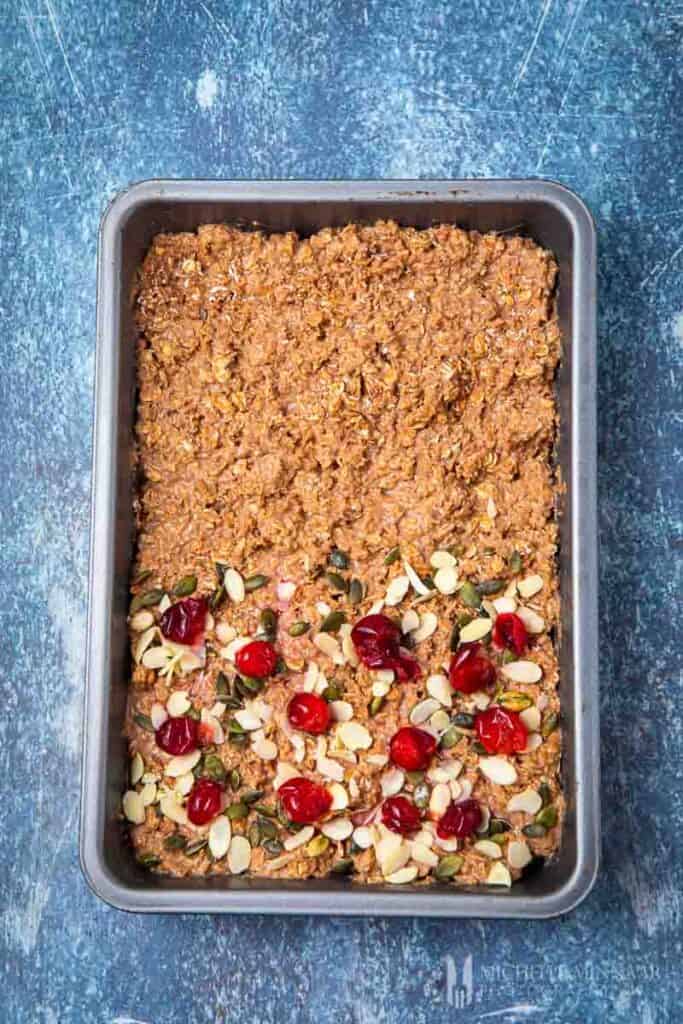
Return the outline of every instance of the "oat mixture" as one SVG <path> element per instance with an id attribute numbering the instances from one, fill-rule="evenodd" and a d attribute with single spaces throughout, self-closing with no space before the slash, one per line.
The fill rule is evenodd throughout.
<path id="1" fill-rule="evenodd" d="M 284 878 L 346 874 L 360 882 L 508 885 L 557 850 L 562 818 L 558 677 L 554 635 L 558 621 L 556 479 L 551 460 L 557 416 L 552 383 L 560 353 L 553 256 L 525 238 L 471 233 L 448 225 L 421 231 L 382 222 L 322 230 L 310 238 L 249 232 L 215 224 L 155 239 L 141 269 L 135 299 L 138 328 L 137 561 L 133 575 L 130 625 L 133 665 L 127 724 L 131 780 L 122 805 L 138 860 L 155 871 L 179 876 L 242 872 Z"/>

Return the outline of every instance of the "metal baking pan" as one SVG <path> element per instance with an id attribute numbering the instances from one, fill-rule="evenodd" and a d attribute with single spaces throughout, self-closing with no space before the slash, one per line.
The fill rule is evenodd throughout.
<path id="1" fill-rule="evenodd" d="M 94 891 L 111 905 L 132 911 L 225 912 L 544 918 L 568 912 L 589 892 L 597 872 L 599 852 L 596 464 L 596 245 L 592 218 L 579 198 L 558 183 L 529 180 L 306 182 L 160 181 L 140 182 L 117 196 L 106 211 L 100 229 L 97 310 L 97 352 L 87 666 L 80 849 L 83 872 Z M 135 405 L 134 326 L 130 298 L 134 275 L 155 233 L 193 230 L 205 222 L 256 223 L 265 230 L 311 233 L 323 227 L 390 217 L 403 225 L 425 227 L 437 222 L 452 222 L 469 229 L 523 232 L 554 252 L 559 266 L 558 304 L 565 351 L 557 382 L 561 424 L 558 453 L 567 492 L 560 514 L 562 619 L 559 644 L 564 738 L 563 778 L 568 807 L 561 850 L 554 860 L 510 889 L 357 885 L 348 880 L 276 881 L 245 877 L 184 880 L 157 877 L 138 866 L 116 819 L 127 767 L 126 744 L 122 734 L 129 669 L 127 626 L 129 566 L 133 547 L 131 449 Z"/>

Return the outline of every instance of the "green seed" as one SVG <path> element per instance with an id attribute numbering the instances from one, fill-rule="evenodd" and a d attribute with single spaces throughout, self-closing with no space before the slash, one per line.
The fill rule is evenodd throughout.
<path id="1" fill-rule="evenodd" d="M 431 574 L 427 574 L 421 577 L 423 584 L 431 590 L 435 590 L 435 585 L 434 580 Z"/>
<path id="2" fill-rule="evenodd" d="M 384 559 L 384 566 L 390 566 L 399 560 L 401 554 L 399 546 L 395 546 L 388 552 Z"/>
<path id="3" fill-rule="evenodd" d="M 168 850 L 183 850 L 187 844 L 187 838 L 177 833 L 173 833 L 164 840 L 164 847 Z"/>
<path id="4" fill-rule="evenodd" d="M 479 583 L 476 588 L 477 592 L 482 596 L 489 596 L 498 593 L 505 585 L 505 581 L 500 579 L 491 579 L 493 580 L 484 581 Z"/>
<path id="5" fill-rule="evenodd" d="M 261 834 L 259 826 L 257 822 L 253 822 L 250 826 L 247 833 L 247 837 L 251 846 L 254 848 L 261 844 Z"/>
<path id="6" fill-rule="evenodd" d="M 440 738 L 439 745 L 441 749 L 449 749 L 453 747 L 458 743 L 460 736 L 456 728 L 455 727 L 451 727 L 444 732 Z"/>
<path id="7" fill-rule="evenodd" d="M 253 810 L 260 814 L 269 818 L 277 818 L 277 813 L 274 808 L 272 808 L 267 805 L 260 803 L 253 803 Z"/>
<path id="8" fill-rule="evenodd" d="M 338 875 L 346 875 L 352 872 L 353 868 L 353 860 L 350 858 L 345 858 L 334 863 L 331 868 L 331 873 Z"/>
<path id="9" fill-rule="evenodd" d="M 195 856 L 208 845 L 208 841 L 205 837 L 188 842 L 185 848 L 185 854 L 188 856 Z"/>
<path id="10" fill-rule="evenodd" d="M 545 836 L 548 830 L 542 824 L 532 823 L 522 828 L 522 833 L 529 838 L 541 838 Z"/>
<path id="11" fill-rule="evenodd" d="M 514 574 L 520 574 L 522 567 L 522 559 L 520 553 L 514 549 L 509 558 L 509 563 L 510 571 Z"/>
<path id="12" fill-rule="evenodd" d="M 137 858 L 139 863 L 146 868 L 151 868 L 157 866 L 161 863 L 161 859 L 157 855 L 150 853 L 143 853 Z"/>
<path id="13" fill-rule="evenodd" d="M 416 784 L 413 795 L 414 802 L 418 808 L 425 809 L 429 803 L 431 792 L 430 788 L 426 782 Z"/>
<path id="14" fill-rule="evenodd" d="M 260 800 L 264 795 L 264 791 L 260 789 L 247 789 L 241 796 L 241 801 L 247 804 L 252 804 Z"/>
<path id="15" fill-rule="evenodd" d="M 475 740 L 471 745 L 471 749 L 476 753 L 480 755 L 484 756 L 488 755 L 488 752 L 481 742 Z"/>
<path id="16" fill-rule="evenodd" d="M 243 707 L 243 702 L 241 698 L 236 695 L 223 697 L 222 696 L 221 700 L 226 706 L 226 708 L 233 710 L 239 709 Z"/>
<path id="17" fill-rule="evenodd" d="M 188 575 L 181 578 L 175 585 L 171 592 L 174 597 L 182 598 L 191 595 L 196 590 L 197 584 L 197 577 L 194 575 Z"/>
<path id="18" fill-rule="evenodd" d="M 278 838 L 278 827 L 273 821 L 265 817 L 257 819 L 257 821 L 262 838 Z"/>
<path id="19" fill-rule="evenodd" d="M 481 608 L 481 598 L 475 586 L 471 582 L 467 581 L 459 588 L 458 595 L 461 601 L 467 606 L 476 609 Z"/>
<path id="20" fill-rule="evenodd" d="M 297 826 L 294 825 L 288 818 L 281 804 L 278 803 L 277 808 L 277 819 L 283 827 L 289 830 L 296 830 Z"/>
<path id="21" fill-rule="evenodd" d="M 260 632 L 266 640 L 272 641 L 276 638 L 278 617 L 275 611 L 270 608 L 262 609 L 259 620 L 259 624 Z"/>
<path id="22" fill-rule="evenodd" d="M 214 611 L 218 608 L 225 598 L 226 594 L 224 586 L 222 584 L 213 591 L 209 599 L 209 610 Z"/>
<path id="23" fill-rule="evenodd" d="M 552 734 L 557 728 L 559 723 L 559 717 L 556 713 L 552 712 L 547 715 L 543 722 L 541 729 L 541 733 L 544 738 L 546 738 Z"/>
<path id="24" fill-rule="evenodd" d="M 454 652 L 458 649 L 460 634 L 460 625 L 456 622 L 453 626 L 451 632 L 449 642 L 449 651 Z"/>
<path id="25" fill-rule="evenodd" d="M 148 716 L 142 713 L 137 712 L 133 714 L 133 719 L 136 724 L 147 731 L 154 733 L 155 730 L 151 720 Z"/>
<path id="26" fill-rule="evenodd" d="M 273 858 L 281 854 L 284 848 L 282 842 L 277 839 L 266 839 L 261 844 L 266 853 L 269 858 Z"/>
<path id="27" fill-rule="evenodd" d="M 551 803 L 552 799 L 552 793 L 550 788 L 547 783 L 544 782 L 539 785 L 538 789 L 538 793 L 541 798 L 542 802 L 542 806 L 546 806 Z"/>
<path id="28" fill-rule="evenodd" d="M 288 632 L 291 637 L 298 637 L 303 635 L 309 631 L 311 627 L 310 623 L 302 620 L 294 623 L 290 627 Z"/>
<path id="29" fill-rule="evenodd" d="M 348 592 L 349 600 L 352 605 L 357 605 L 362 601 L 364 589 L 360 580 L 353 578 L 350 583 Z"/>
<path id="30" fill-rule="evenodd" d="M 228 774 L 228 782 L 232 790 L 235 791 L 240 788 L 241 782 L 241 777 L 239 772 L 236 768 L 232 768 Z"/>
<path id="31" fill-rule="evenodd" d="M 406 778 L 412 785 L 416 785 L 424 780 L 424 771 L 406 771 Z"/>
<path id="32" fill-rule="evenodd" d="M 243 698 L 248 699 L 261 692 L 265 681 L 244 676 L 236 676 L 234 682 L 234 686 L 237 693 Z"/>
<path id="33" fill-rule="evenodd" d="M 319 856 L 325 852 L 329 846 L 329 839 L 323 835 L 317 835 L 306 845 L 305 850 L 306 855 L 313 858 Z"/>
<path id="34" fill-rule="evenodd" d="M 511 827 L 509 823 L 505 820 L 500 818 L 492 817 L 489 822 L 489 835 L 492 837 L 510 831 Z"/>
<path id="35" fill-rule="evenodd" d="M 153 606 L 158 605 L 164 596 L 164 591 L 157 588 L 148 591 L 144 593 L 135 595 L 131 601 L 129 610 L 131 615 L 141 609 Z"/>
<path id="36" fill-rule="evenodd" d="M 324 690 L 321 695 L 328 702 L 339 700 L 343 695 L 343 690 L 339 684 L 335 681 L 333 681 Z"/>
<path id="37" fill-rule="evenodd" d="M 153 570 L 149 569 L 141 571 L 133 581 L 133 585 L 139 586 L 153 575 Z"/>
<path id="38" fill-rule="evenodd" d="M 216 696 L 221 697 L 228 696 L 230 692 L 229 682 L 227 676 L 221 670 L 216 677 Z"/>
<path id="39" fill-rule="evenodd" d="M 330 587 L 333 591 L 342 592 L 346 592 L 347 586 L 347 581 L 338 573 L 330 571 L 326 571 L 325 576 Z"/>
<path id="40" fill-rule="evenodd" d="M 346 620 L 346 616 L 344 612 L 340 611 L 332 611 L 324 618 L 319 628 L 319 632 L 333 633 L 337 633 Z"/>
<path id="41" fill-rule="evenodd" d="M 556 824 L 558 819 L 558 815 L 556 807 L 552 805 L 547 805 L 539 811 L 534 820 L 535 824 L 541 825 L 547 829 L 554 827 Z"/>
<path id="42" fill-rule="evenodd" d="M 241 735 L 246 734 L 242 726 L 234 719 L 230 719 L 228 722 L 228 729 L 229 733 L 236 735 Z"/>
<path id="43" fill-rule="evenodd" d="M 230 804 L 227 808 L 225 813 L 230 820 L 239 820 L 247 817 L 249 810 L 247 806 L 244 802 L 239 801 Z"/>
<path id="44" fill-rule="evenodd" d="M 329 563 L 336 568 L 344 570 L 349 568 L 349 557 L 347 553 L 337 548 L 333 548 L 328 559 Z"/>
<path id="45" fill-rule="evenodd" d="M 244 580 L 244 584 L 245 592 L 250 593 L 255 591 L 265 586 L 271 578 L 262 574 L 255 574 Z"/>
<path id="46" fill-rule="evenodd" d="M 451 878 L 460 871 L 464 862 L 464 858 L 456 853 L 445 855 L 441 858 L 434 871 L 435 877 L 439 880 L 447 880 Z"/>
<path id="47" fill-rule="evenodd" d="M 533 700 L 527 694 L 516 691 L 505 691 L 498 699 L 497 703 L 505 709 L 509 711 L 520 712 L 527 709 L 533 705 Z"/>
<path id="48" fill-rule="evenodd" d="M 465 712 L 459 712 L 452 718 L 452 725 L 460 729 L 471 730 L 475 728 L 475 719 L 472 714 Z"/>
<path id="49" fill-rule="evenodd" d="M 245 747 L 248 741 L 248 737 L 246 733 L 240 734 L 234 733 L 228 734 L 228 741 L 234 746 L 239 747 Z"/>
<path id="50" fill-rule="evenodd" d="M 385 702 L 385 697 L 380 696 L 378 697 L 373 697 L 368 709 L 370 717 L 373 717 L 377 715 L 383 706 Z"/>
<path id="51" fill-rule="evenodd" d="M 226 778 L 226 772 L 225 767 L 220 757 L 216 754 L 205 754 L 203 765 L 202 775 L 216 782 L 223 783 Z"/>
<path id="52" fill-rule="evenodd" d="M 489 830 L 489 835 L 490 839 L 498 845 L 502 846 L 506 843 L 508 838 L 505 834 L 500 832 L 492 833 Z"/>
<path id="53" fill-rule="evenodd" d="M 512 662 L 516 661 L 518 656 L 510 650 L 505 650 L 502 655 L 502 664 L 508 664 Z"/>

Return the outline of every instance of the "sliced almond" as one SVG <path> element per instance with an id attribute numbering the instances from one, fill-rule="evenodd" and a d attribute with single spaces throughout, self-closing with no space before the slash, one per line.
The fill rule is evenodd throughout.
<path id="1" fill-rule="evenodd" d="M 160 797 L 159 806 L 163 815 L 178 824 L 187 825 L 189 821 L 185 808 L 179 803 L 177 798 L 171 793 L 167 793 Z"/>
<path id="2" fill-rule="evenodd" d="M 124 815 L 129 822 L 138 825 L 144 823 L 146 815 L 145 808 L 141 795 L 134 790 L 128 790 L 124 795 L 122 801 L 122 807 Z"/>
<path id="3" fill-rule="evenodd" d="M 371 690 L 372 696 L 378 698 L 386 696 L 391 691 L 391 684 L 385 682 L 377 681 L 372 684 Z"/>
<path id="4" fill-rule="evenodd" d="M 265 761 L 271 761 L 276 759 L 278 755 L 278 749 L 276 744 L 270 739 L 262 738 L 253 743 L 251 748 L 256 756 Z"/>
<path id="5" fill-rule="evenodd" d="M 510 662 L 501 666 L 501 670 L 504 676 L 512 681 L 520 683 L 535 683 L 541 680 L 542 674 L 542 670 L 540 666 L 532 661 L 518 661 Z"/>
<path id="6" fill-rule="evenodd" d="M 419 627 L 411 633 L 412 639 L 417 643 L 424 641 L 433 635 L 437 628 L 438 624 L 438 619 L 435 613 L 426 610 L 421 616 Z"/>
<path id="7" fill-rule="evenodd" d="M 240 603 L 244 601 L 245 597 L 245 590 L 244 581 L 240 573 L 233 568 L 228 568 L 224 574 L 224 583 L 227 594 L 233 603 Z"/>
<path id="8" fill-rule="evenodd" d="M 333 841 L 340 842 L 348 838 L 355 829 L 350 818 L 340 817 L 332 819 L 321 826 L 321 833 Z"/>
<path id="9" fill-rule="evenodd" d="M 418 613 L 414 608 L 409 609 L 403 614 L 401 622 L 401 629 L 404 634 L 410 633 L 418 628 L 420 624 L 420 617 Z"/>
<path id="10" fill-rule="evenodd" d="M 334 660 L 343 655 L 337 639 L 331 633 L 318 633 L 313 638 L 314 645 L 323 653 Z"/>
<path id="11" fill-rule="evenodd" d="M 542 800 L 539 794 L 533 789 L 528 788 L 523 791 L 512 796 L 509 800 L 506 806 L 508 812 L 522 812 L 533 815 L 537 814 L 542 806 Z"/>
<path id="12" fill-rule="evenodd" d="M 382 776 L 380 782 L 383 797 L 389 797 L 398 794 L 403 787 L 405 782 L 405 773 L 396 767 L 385 772 Z"/>
<path id="13" fill-rule="evenodd" d="M 290 601 L 297 590 L 296 583 L 290 580 L 284 580 L 278 582 L 276 586 L 276 593 L 278 600 L 286 603 Z"/>
<path id="14" fill-rule="evenodd" d="M 452 758 L 443 758 L 440 763 L 441 769 L 446 772 L 450 779 L 457 779 L 461 774 L 463 767 L 462 761 Z"/>
<path id="15" fill-rule="evenodd" d="M 459 782 L 454 779 L 450 779 L 449 785 L 451 796 L 454 801 L 458 801 L 462 795 L 462 788 Z"/>
<path id="16" fill-rule="evenodd" d="M 139 752 L 136 752 L 131 761 L 130 772 L 130 781 L 133 786 L 140 781 L 144 773 L 144 762 Z"/>
<path id="17" fill-rule="evenodd" d="M 429 803 L 429 809 L 432 815 L 439 818 L 445 813 L 451 802 L 451 792 L 448 784 L 442 783 L 437 783 L 432 790 Z"/>
<path id="18" fill-rule="evenodd" d="M 171 601 L 169 595 L 165 593 L 158 605 L 158 610 L 161 615 L 171 607 Z"/>
<path id="19" fill-rule="evenodd" d="M 218 641 L 222 644 L 226 645 L 236 638 L 236 630 L 225 621 L 221 621 L 216 627 L 215 631 Z"/>
<path id="20" fill-rule="evenodd" d="M 490 840 L 483 839 L 473 843 L 473 849 L 489 859 L 494 860 L 499 860 L 502 856 L 502 850 L 497 844 Z"/>
<path id="21" fill-rule="evenodd" d="M 371 829 L 367 826 L 360 826 L 355 828 L 352 834 L 354 843 L 361 849 L 368 849 L 373 843 L 373 838 Z"/>
<path id="22" fill-rule="evenodd" d="M 345 787 L 339 783 L 334 782 L 329 785 L 328 790 L 332 797 L 332 801 L 331 810 L 342 810 L 349 806 L 349 795 Z"/>
<path id="23" fill-rule="evenodd" d="M 317 758 L 316 763 L 316 770 L 325 778 L 338 782 L 344 781 L 344 769 L 342 764 L 331 758 L 322 756 Z"/>
<path id="24" fill-rule="evenodd" d="M 164 645 L 147 648 L 141 659 L 144 667 L 154 670 L 166 668 L 171 657 L 169 649 Z"/>
<path id="25" fill-rule="evenodd" d="M 142 661 L 143 657 L 156 637 L 157 633 L 157 626 L 152 626 L 139 635 L 134 651 L 134 659 L 137 665 Z"/>
<path id="26" fill-rule="evenodd" d="M 409 714 L 409 719 L 412 725 L 419 725 L 427 721 L 436 711 L 440 710 L 441 706 L 440 702 L 433 698 L 429 698 L 417 703 L 411 710 Z"/>
<path id="27" fill-rule="evenodd" d="M 307 843 L 313 837 L 315 830 L 313 826 L 307 825 L 294 834 L 285 838 L 283 845 L 285 850 L 290 852 Z"/>
<path id="28" fill-rule="evenodd" d="M 354 710 L 352 704 L 343 700 L 330 701 L 329 706 L 332 718 L 335 722 L 348 722 L 353 716 Z"/>
<path id="29" fill-rule="evenodd" d="M 393 884 L 406 884 L 411 882 L 417 877 L 418 871 L 417 867 L 413 865 L 409 865 L 384 876 L 386 882 Z"/>
<path id="30" fill-rule="evenodd" d="M 232 874 L 241 874 L 249 868 L 251 859 L 251 846 L 248 840 L 244 836 L 238 835 L 234 835 L 231 840 L 228 855 L 228 865 Z M 271 868 L 275 867 L 275 862 L 274 860 L 269 863 Z"/>
<path id="31" fill-rule="evenodd" d="M 149 783 L 143 786 L 140 795 L 144 807 L 146 807 L 154 803 L 157 798 L 157 787 L 155 783 Z"/>
<path id="32" fill-rule="evenodd" d="M 237 636 L 224 647 L 220 651 L 220 655 L 227 660 L 234 662 L 237 652 L 248 644 L 252 642 L 250 637 Z"/>
<path id="33" fill-rule="evenodd" d="M 410 858 L 410 845 L 402 841 L 400 836 L 396 837 L 399 841 L 395 842 L 393 837 L 384 836 L 377 844 L 375 848 L 376 857 L 383 875 L 391 874 L 404 866 Z"/>
<path id="34" fill-rule="evenodd" d="M 293 765 L 287 762 L 279 761 L 276 767 L 276 773 L 273 782 L 273 788 L 277 791 L 282 784 L 289 779 L 301 776 L 301 771 Z"/>
<path id="35" fill-rule="evenodd" d="M 452 689 L 448 679 L 445 675 L 435 674 L 428 677 L 426 684 L 426 689 L 430 696 L 436 700 L 442 705 L 449 708 L 452 706 Z"/>
<path id="36" fill-rule="evenodd" d="M 398 605 L 404 598 L 407 593 L 410 586 L 410 578 L 406 575 L 401 575 L 392 579 L 388 585 L 385 600 L 385 604 L 390 607 Z"/>
<path id="37" fill-rule="evenodd" d="M 487 708 L 491 702 L 491 696 L 483 691 L 477 691 L 469 695 L 469 696 L 473 706 L 478 710 L 483 710 Z"/>
<path id="38" fill-rule="evenodd" d="M 501 614 L 514 613 L 517 608 L 517 603 L 513 597 L 502 596 L 496 599 L 492 602 L 497 614 Z"/>
<path id="39" fill-rule="evenodd" d="M 416 593 L 422 596 L 428 595 L 431 593 L 430 589 L 422 580 L 419 575 L 410 564 L 407 560 L 404 560 L 404 568 L 412 586 Z"/>
<path id="40" fill-rule="evenodd" d="M 436 836 L 434 841 L 436 846 L 445 852 L 456 852 L 459 847 L 459 843 L 458 839 L 454 837 L 446 838 L 441 838 Z"/>
<path id="41" fill-rule="evenodd" d="M 379 599 L 372 604 L 369 610 L 369 614 L 379 614 L 382 610 L 384 606 L 384 599 Z"/>
<path id="42" fill-rule="evenodd" d="M 434 582 L 437 589 L 441 594 L 448 595 L 452 595 L 456 590 L 458 586 L 458 578 L 456 569 L 451 566 L 438 569 L 434 577 Z"/>
<path id="43" fill-rule="evenodd" d="M 146 783 L 153 782 L 158 783 L 160 778 L 160 777 L 157 773 L 149 771 L 145 771 L 140 780 L 143 784 L 148 784 Z"/>
<path id="44" fill-rule="evenodd" d="M 130 621 L 130 626 L 133 631 L 139 633 L 147 630 L 154 625 L 154 614 L 147 609 L 142 609 L 133 615 Z"/>
<path id="45" fill-rule="evenodd" d="M 482 757 L 479 760 L 479 767 L 483 774 L 492 782 L 499 785 L 513 785 L 517 780 L 517 773 L 514 765 L 504 757 L 498 756 Z"/>
<path id="46" fill-rule="evenodd" d="M 509 869 L 500 861 L 493 864 L 487 876 L 487 883 L 493 885 L 499 885 L 509 887 L 513 884 Z"/>
<path id="47" fill-rule="evenodd" d="M 536 732 L 533 732 L 528 734 L 527 744 L 521 754 L 526 755 L 535 752 L 543 743 L 543 738 L 541 734 Z"/>
<path id="48" fill-rule="evenodd" d="M 508 864 L 515 869 L 522 869 L 531 861 L 532 855 L 527 843 L 523 841 L 514 840 L 508 844 L 507 853 Z"/>
<path id="49" fill-rule="evenodd" d="M 200 759 L 201 753 L 198 749 L 187 754 L 172 757 L 164 769 L 164 774 L 172 778 L 176 778 L 189 772 L 194 768 Z"/>
<path id="50" fill-rule="evenodd" d="M 474 619 L 461 628 L 460 635 L 460 640 L 462 643 L 478 641 L 490 633 L 492 626 L 492 619 L 482 617 Z"/>
<path id="51" fill-rule="evenodd" d="M 259 729 L 263 726 L 260 717 L 251 710 L 246 709 L 238 709 L 234 714 L 234 718 L 245 731 L 250 731 Z"/>
<path id="52" fill-rule="evenodd" d="M 429 718 L 429 725 L 432 730 L 438 734 L 445 732 L 450 726 L 450 719 L 448 714 L 444 709 L 439 709 Z"/>
<path id="53" fill-rule="evenodd" d="M 524 606 L 520 606 L 517 610 L 517 614 L 524 624 L 528 632 L 532 634 L 541 634 L 545 629 L 545 619 L 534 611 L 534 610 Z"/>
<path id="54" fill-rule="evenodd" d="M 440 549 L 434 552 L 430 558 L 430 565 L 435 569 L 439 569 L 455 567 L 458 564 L 456 558 L 449 551 Z"/>
<path id="55" fill-rule="evenodd" d="M 201 656 L 190 650 L 186 650 L 180 655 L 179 664 L 182 674 L 188 674 L 202 667 L 204 663 L 204 655 Z"/>
<path id="56" fill-rule="evenodd" d="M 353 751 L 368 749 L 372 744 L 372 737 L 370 733 L 364 726 L 357 722 L 353 721 L 343 723 L 339 728 L 337 734 L 344 746 Z"/>
<path id="57" fill-rule="evenodd" d="M 537 707 L 529 707 L 518 714 L 528 732 L 536 732 L 540 729 L 541 721 L 541 714 Z"/>
<path id="58" fill-rule="evenodd" d="M 177 777 L 174 789 L 175 793 L 181 796 L 188 796 L 192 789 L 195 781 L 194 775 L 191 771 Z"/>
<path id="59" fill-rule="evenodd" d="M 218 860 L 223 858 L 228 852 L 230 846 L 231 836 L 231 824 L 229 819 L 224 815 L 220 815 L 213 820 L 210 826 L 208 834 L 208 847 L 214 859 Z"/>
<path id="60" fill-rule="evenodd" d="M 525 599 L 527 599 L 533 596 L 541 590 L 543 586 L 543 579 L 538 575 L 531 575 L 517 583 L 517 588 L 520 595 Z"/>
<path id="61" fill-rule="evenodd" d="M 443 783 L 448 784 L 451 780 L 449 774 L 441 767 L 437 765 L 427 772 L 427 779 L 434 784 L 439 783 Z"/>
<path id="62" fill-rule="evenodd" d="M 187 692 L 182 690 L 172 692 L 167 701 L 166 706 L 168 713 L 171 717 L 181 717 L 191 708 L 191 702 Z"/>
<path id="63" fill-rule="evenodd" d="M 389 759 L 386 754 L 372 754 L 365 758 L 366 762 L 375 766 L 383 767 L 387 764 Z"/>
<path id="64" fill-rule="evenodd" d="M 318 614 L 323 618 L 327 616 L 332 610 L 330 605 L 326 602 L 322 601 L 318 601 L 315 606 Z"/>
<path id="65" fill-rule="evenodd" d="M 425 865 L 431 867 L 438 865 L 439 857 L 428 846 L 414 840 L 411 844 L 411 857 L 416 863 Z"/>

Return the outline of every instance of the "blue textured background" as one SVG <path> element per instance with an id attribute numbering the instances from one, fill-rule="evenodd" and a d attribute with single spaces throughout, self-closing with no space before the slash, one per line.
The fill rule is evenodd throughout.
<path id="1" fill-rule="evenodd" d="M 680 368 L 683 345 L 683 6 L 674 2 L 523 0 L 360 2 L 350 0 L 240 2 L 161 0 L 0 0 L 2 63 L 0 86 L 0 491 L 2 590 L 0 763 L 3 789 L 0 867 L 3 1023 L 208 1024 L 218 1021 L 350 1021 L 354 1024 L 469 1020 L 568 1022 L 678 1020 L 681 996 L 681 698 L 675 601 L 680 563 Z M 582 194 L 596 215 L 600 241 L 600 483 L 604 866 L 593 894 L 571 917 L 546 923 L 130 917 L 104 906 L 88 891 L 76 863 L 94 343 L 96 232 L 106 200 L 132 180 L 156 176 L 269 177 L 538 176 L 557 178 Z M 447 1005 L 446 957 L 460 973 L 471 953 L 475 997 L 467 1009 Z"/>

